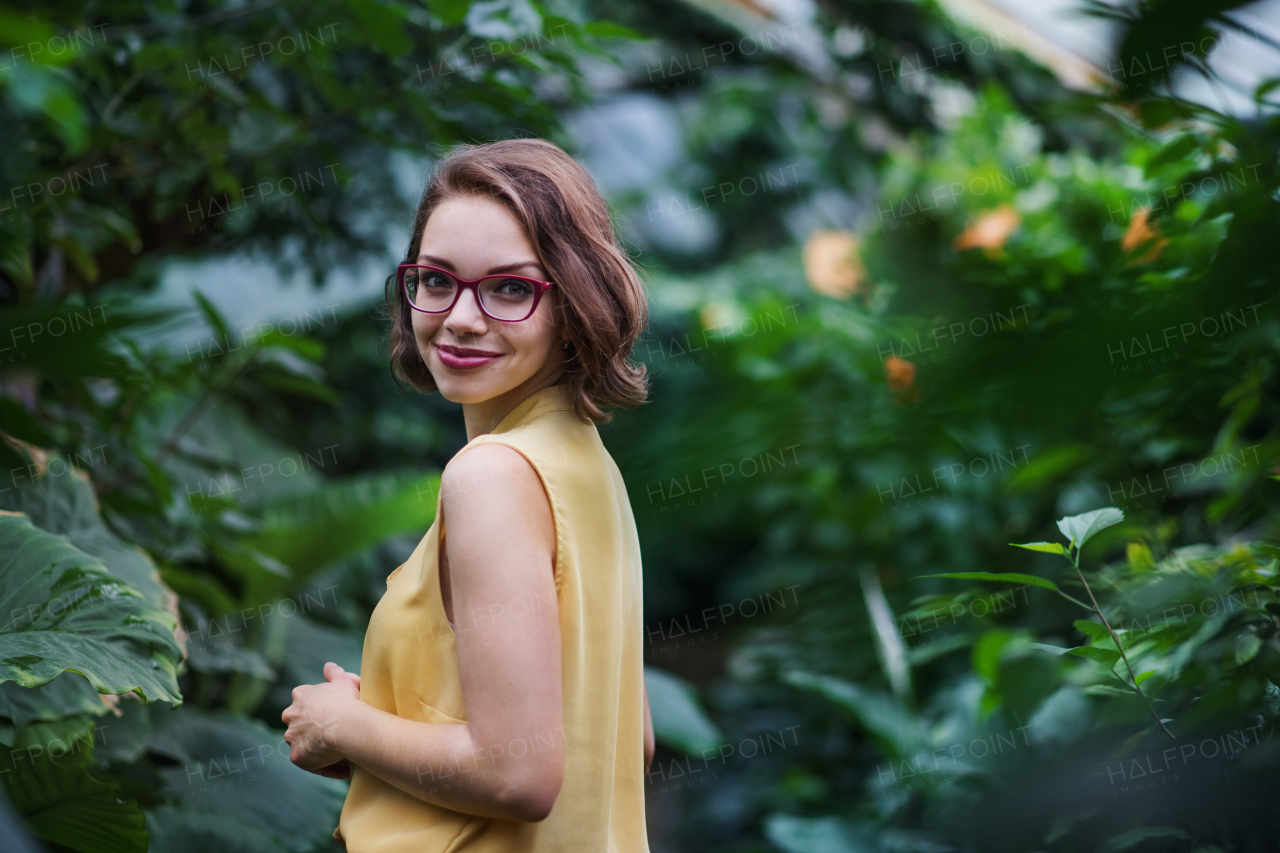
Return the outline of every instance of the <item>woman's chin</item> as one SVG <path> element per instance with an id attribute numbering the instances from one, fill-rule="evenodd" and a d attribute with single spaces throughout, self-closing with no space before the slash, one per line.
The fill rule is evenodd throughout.
<path id="1" fill-rule="evenodd" d="M 474 387 L 469 383 L 437 383 L 437 390 L 444 399 L 457 404 L 472 404 L 484 401 L 490 397 L 480 389 Z"/>
<path id="2" fill-rule="evenodd" d="M 475 404 L 482 403 L 499 395 L 506 389 L 490 381 L 477 381 L 478 377 L 474 379 L 466 377 L 443 376 L 444 371 L 435 372 L 437 390 L 444 399 L 456 404 Z"/>

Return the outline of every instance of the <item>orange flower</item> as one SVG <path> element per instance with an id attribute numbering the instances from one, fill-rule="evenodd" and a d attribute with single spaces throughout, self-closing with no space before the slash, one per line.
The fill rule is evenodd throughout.
<path id="1" fill-rule="evenodd" d="M 1125 233 L 1121 241 L 1121 248 L 1126 253 L 1130 253 L 1154 241 L 1149 251 L 1141 257 L 1131 262 L 1133 264 L 1142 264 L 1155 260 L 1169 240 L 1160 236 L 1159 228 L 1149 220 L 1150 208 L 1141 207 L 1134 210 Z"/>
<path id="2" fill-rule="evenodd" d="M 819 293 L 841 299 L 847 299 L 860 290 L 867 281 L 867 272 L 860 256 L 860 240 L 854 232 L 845 230 L 836 231 L 819 229 L 814 231 L 806 241 L 803 250 L 803 264 L 806 277 L 811 287 Z"/>
<path id="3" fill-rule="evenodd" d="M 908 390 L 913 386 L 917 368 L 915 364 L 895 355 L 890 355 L 884 362 L 884 367 L 890 389 L 895 392 L 900 392 Z"/>
<path id="4" fill-rule="evenodd" d="M 957 235 L 953 242 L 953 247 L 957 252 L 975 248 L 983 248 L 988 256 L 995 256 L 1001 252 L 1008 239 L 1019 227 L 1021 223 L 1020 213 L 1011 205 L 1005 204 L 979 214 L 976 219 L 970 221 L 964 230 Z"/>

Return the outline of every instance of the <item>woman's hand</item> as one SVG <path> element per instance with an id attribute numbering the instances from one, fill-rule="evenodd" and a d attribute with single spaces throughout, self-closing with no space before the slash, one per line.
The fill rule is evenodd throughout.
<path id="1" fill-rule="evenodd" d="M 326 683 L 297 686 L 292 692 L 293 703 L 282 713 L 282 720 L 288 727 L 283 739 L 290 745 L 290 759 L 296 766 L 319 775 L 341 779 L 350 777 L 350 764 L 336 749 L 338 730 L 359 701 L 360 691 L 360 678 L 358 674 L 348 673 L 335 663 L 327 662 L 324 668 Z"/>

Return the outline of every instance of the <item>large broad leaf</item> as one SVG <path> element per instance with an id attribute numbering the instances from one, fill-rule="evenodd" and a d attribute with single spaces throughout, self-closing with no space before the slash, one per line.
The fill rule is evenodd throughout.
<path id="1" fill-rule="evenodd" d="M 700 755 L 705 750 L 714 750 L 725 742 L 722 734 L 701 708 L 691 685 L 673 675 L 657 668 L 645 666 L 645 679 L 654 731 L 655 739 L 670 747 L 692 755 Z"/>
<path id="2" fill-rule="evenodd" d="M 194 812 L 179 807 L 161 806 L 146 813 L 147 825 L 151 838 L 148 853 L 280 853 L 281 848 L 272 834 L 238 820 L 227 820 L 225 815 L 207 812 Z"/>
<path id="3" fill-rule="evenodd" d="M 279 561 L 293 570 L 293 585 L 335 561 L 377 544 L 391 536 L 408 532 L 426 532 L 434 518 L 439 482 L 439 474 L 410 476 L 384 474 L 356 478 L 326 485 L 271 503 L 263 514 L 263 529 L 245 537 L 245 544 Z M 275 594 L 290 585 L 290 579 L 259 576 L 253 596 Z"/>
<path id="4" fill-rule="evenodd" d="M 242 612 L 208 619 L 198 605 L 187 601 L 184 605 L 191 617 L 187 622 L 188 666 L 195 671 L 209 673 L 223 673 L 240 672 L 257 678 L 274 679 L 276 672 L 261 652 L 246 643 L 248 621 Z"/>
<path id="5" fill-rule="evenodd" d="M 151 734 L 151 722 L 150 707 L 127 696 L 119 704 L 119 716 L 111 715 L 93 720 L 94 759 L 98 762 L 113 762 L 121 764 L 131 764 L 139 760 L 147 748 Z"/>
<path id="6" fill-rule="evenodd" d="M 134 801 L 119 800 L 117 786 L 95 779 L 86 766 L 89 750 L 54 758 L 48 750 L 22 749 L 0 750 L 0 776 L 12 804 L 31 830 L 47 841 L 84 853 L 146 853 L 148 841 L 144 816 Z"/>
<path id="7" fill-rule="evenodd" d="M 109 708 L 87 680 L 76 672 L 65 672 L 46 684 L 36 687 L 24 687 L 12 681 L 0 683 L 0 717 L 17 726 L 25 726 L 34 722 L 50 722 L 85 714 L 98 715 L 107 713 Z"/>
<path id="8" fill-rule="evenodd" d="M 1094 535 L 1100 531 L 1123 521 L 1124 517 L 1123 511 L 1114 507 L 1108 507 L 1079 515 L 1067 517 L 1058 520 L 1057 525 L 1062 534 L 1079 550 Z"/>
<path id="9" fill-rule="evenodd" d="M 14 681 L 27 688 L 42 685 L 69 670 L 82 674 L 98 693 L 138 692 L 147 702 L 163 698 L 175 704 L 182 702 L 174 674 L 182 653 L 174 636 L 175 617 L 149 603 L 141 594 L 112 575 L 100 560 L 72 546 L 66 538 L 35 528 L 24 514 L 0 513 L 0 681 Z"/>
<path id="10" fill-rule="evenodd" d="M 89 715 L 81 715 L 52 721 L 36 721 L 20 728 L 0 720 L 0 744 L 12 749 L 35 748 L 39 750 L 49 749 L 57 756 L 69 751 L 76 752 L 84 747 L 93 745 L 96 734 L 101 731 L 101 727 L 95 725 L 99 718 Z"/>
<path id="11" fill-rule="evenodd" d="M 102 448 L 82 456 L 76 454 L 69 460 L 56 453 L 42 454 L 32 460 L 25 479 L 19 483 L 19 509 L 28 515 L 35 526 L 51 533 L 64 535 L 77 548 L 100 559 L 112 574 L 142 594 L 154 606 L 172 610 L 173 594 L 162 582 L 155 564 L 144 551 L 123 541 L 110 530 L 101 519 L 93 489 L 85 475 L 95 464 L 101 464 Z"/>
<path id="12" fill-rule="evenodd" d="M 325 663 L 331 661 L 348 671 L 358 673 L 361 665 L 363 642 L 362 636 L 353 631 L 330 627 L 301 614 L 287 620 L 287 632 L 285 644 L 284 685 L 290 689 L 299 684 L 312 684 L 324 681 L 323 668 Z"/>
<path id="13" fill-rule="evenodd" d="M 173 759 L 179 765 L 160 769 L 166 796 L 179 804 L 181 811 L 200 818 L 181 818 L 207 828 L 209 818 L 227 819 L 229 815 L 252 835 L 272 839 L 277 848 L 302 853 L 331 837 L 346 790 L 346 783 L 298 770 L 289 760 L 289 748 L 283 739 L 283 731 L 271 729 L 259 721 L 223 714 L 208 714 L 184 708 L 172 710 L 159 706 L 152 708 L 153 733 L 150 750 Z M 169 826 L 180 818 L 167 813 L 163 818 Z"/>

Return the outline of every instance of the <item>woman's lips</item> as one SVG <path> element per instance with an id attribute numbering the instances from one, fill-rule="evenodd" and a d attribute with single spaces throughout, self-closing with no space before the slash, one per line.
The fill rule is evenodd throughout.
<path id="1" fill-rule="evenodd" d="M 501 354 L 480 350 L 448 346 L 437 345 L 436 349 L 441 362 L 448 368 L 459 370 L 471 370 L 490 363 L 501 356 Z"/>

